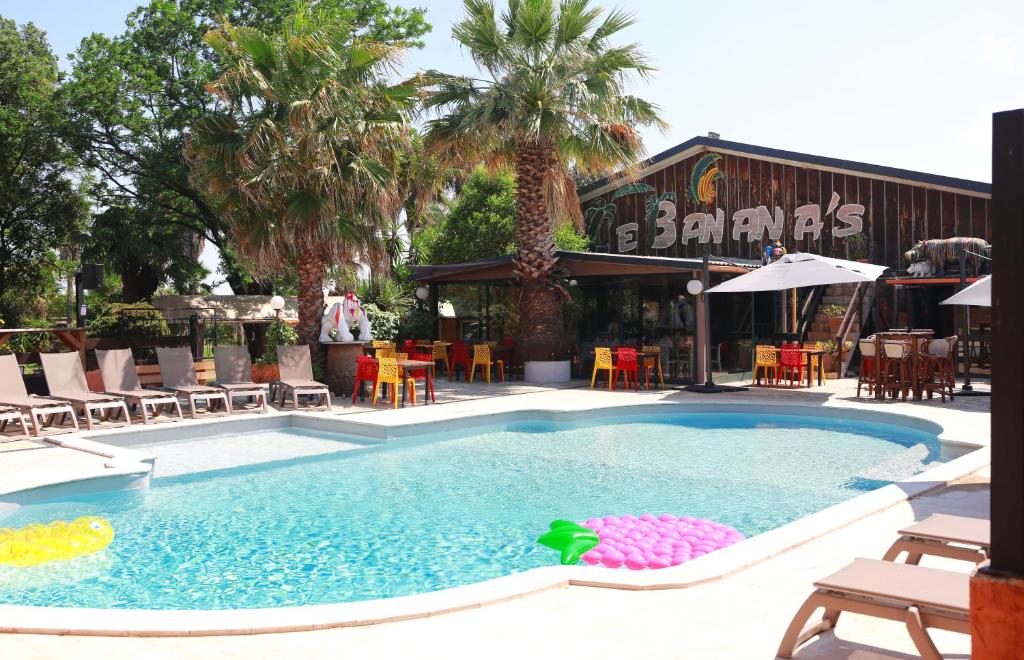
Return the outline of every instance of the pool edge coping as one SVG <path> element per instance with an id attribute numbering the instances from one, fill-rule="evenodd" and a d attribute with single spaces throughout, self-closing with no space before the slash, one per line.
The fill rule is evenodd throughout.
<path id="1" fill-rule="evenodd" d="M 553 589 L 576 586 L 638 590 L 685 588 L 721 580 L 867 517 L 939 489 L 990 464 L 990 449 L 981 442 L 961 437 L 948 437 L 944 426 L 928 419 L 897 413 L 793 404 L 728 402 L 716 403 L 647 402 L 640 404 L 573 409 L 531 408 L 463 416 L 460 423 L 541 413 L 562 417 L 602 410 L 603 414 L 649 407 L 693 409 L 700 405 L 702 412 L 740 408 L 797 409 L 801 411 L 824 410 L 831 414 L 810 416 L 843 417 L 864 420 L 898 418 L 914 429 L 929 425 L 944 445 L 975 449 L 907 479 L 854 497 L 680 566 L 654 571 L 629 571 L 587 566 L 546 566 L 467 585 L 418 594 L 365 601 L 290 607 L 217 610 L 159 610 L 72 608 L 0 605 L 0 633 L 22 633 L 99 636 L 206 636 L 308 631 L 329 628 L 361 626 L 429 617 L 508 601 Z M 410 433 L 389 434 L 389 430 L 436 424 L 435 420 L 410 424 L 383 425 L 359 423 L 385 430 L 382 436 L 372 436 L 384 440 L 407 437 Z M 301 418 L 340 421 L 335 417 L 296 414 Z"/>

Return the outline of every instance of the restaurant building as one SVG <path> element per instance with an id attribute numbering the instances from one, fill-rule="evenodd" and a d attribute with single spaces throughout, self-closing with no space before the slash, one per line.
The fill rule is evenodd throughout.
<path id="1" fill-rule="evenodd" d="M 560 264 L 577 306 L 570 339 L 577 345 L 578 366 L 584 374 L 590 347 L 597 344 L 660 345 L 671 378 L 685 382 L 693 374 L 692 338 L 699 321 L 694 298 L 686 293 L 686 282 L 700 275 L 703 255 L 709 254 L 712 285 L 763 263 L 766 248 L 806 252 L 885 265 L 890 268 L 880 285 L 853 297 L 849 289 L 710 296 L 712 360 L 715 371 L 725 372 L 749 369 L 750 342 L 799 335 L 801 339 L 828 338 L 821 312 L 829 304 L 858 307 L 855 338 L 876 327 L 932 327 L 939 335 L 963 334 L 961 312 L 937 304 L 989 266 L 985 255 L 947 253 L 914 269 L 920 276 L 912 278 L 904 255 L 922 241 L 960 237 L 980 239 L 968 246 L 986 246 L 990 235 L 990 186 L 985 183 L 732 142 L 712 137 L 695 137 L 644 162 L 633 180 L 600 180 L 578 190 L 593 253 L 561 253 Z M 512 260 L 507 257 L 466 264 L 421 267 L 414 278 L 431 285 L 435 296 L 445 284 L 474 282 L 494 285 L 509 282 Z M 983 333 L 987 319 L 975 313 L 973 334 Z M 481 332 L 491 333 L 490 323 L 481 322 Z M 929 243 L 933 253 L 944 244 Z"/>

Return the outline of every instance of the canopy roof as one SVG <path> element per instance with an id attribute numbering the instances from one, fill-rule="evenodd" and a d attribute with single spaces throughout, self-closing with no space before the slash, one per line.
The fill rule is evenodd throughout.
<path id="1" fill-rule="evenodd" d="M 809 253 L 791 253 L 772 263 L 711 288 L 707 293 L 728 293 L 770 291 L 833 284 L 857 282 L 873 282 L 886 270 L 886 266 L 876 265 L 821 256 Z"/>
<path id="2" fill-rule="evenodd" d="M 698 258 L 673 258 L 601 253 L 557 251 L 558 267 L 569 277 L 635 276 L 695 273 L 702 269 L 702 261 Z M 512 279 L 512 255 L 507 255 L 476 261 L 457 264 L 418 266 L 412 268 L 412 280 L 427 283 L 431 282 L 442 283 L 502 281 Z M 756 266 L 756 262 L 744 262 L 740 260 L 723 261 L 712 258 L 710 262 L 712 272 L 744 273 Z"/>
<path id="3" fill-rule="evenodd" d="M 940 303 L 944 305 L 962 305 L 991 306 L 991 274 L 981 279 Z"/>

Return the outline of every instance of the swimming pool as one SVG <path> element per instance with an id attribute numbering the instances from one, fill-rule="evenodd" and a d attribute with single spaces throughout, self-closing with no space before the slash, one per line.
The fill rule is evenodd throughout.
<path id="1" fill-rule="evenodd" d="M 434 433 L 302 458 L 154 479 L 149 491 L 114 492 L 82 499 L 27 505 L 0 519 L 8 527 L 95 514 L 110 519 L 117 535 L 110 548 L 94 556 L 32 568 L 0 567 L 0 603 L 66 607 L 172 609 L 253 608 L 348 602 L 425 592 L 472 583 L 559 562 L 557 554 L 534 543 L 553 518 L 583 519 L 604 514 L 669 513 L 711 518 L 752 536 L 940 463 L 938 442 L 933 434 L 900 426 L 830 418 L 729 412 L 648 414 L 643 416 L 599 417 L 584 422 L 518 421 L 452 432 Z M 294 431 L 270 431 L 286 444 Z"/>

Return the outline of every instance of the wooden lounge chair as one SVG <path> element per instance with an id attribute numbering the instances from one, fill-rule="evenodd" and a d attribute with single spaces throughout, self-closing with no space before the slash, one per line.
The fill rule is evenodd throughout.
<path id="1" fill-rule="evenodd" d="M 267 396 L 263 385 L 252 382 L 251 371 L 251 363 L 247 348 L 240 346 L 217 346 L 214 350 L 217 386 L 226 391 L 231 410 L 259 410 L 264 413 L 267 411 Z M 254 401 L 254 405 L 248 408 L 235 406 L 232 400 L 236 397 L 248 397 Z"/>
<path id="2" fill-rule="evenodd" d="M 95 350 L 97 361 L 99 365 L 105 393 L 122 397 L 130 408 L 138 410 L 145 425 L 157 419 L 176 421 L 183 419 L 180 403 L 175 395 L 153 389 L 143 389 L 139 379 L 131 349 L 115 349 L 113 350 Z M 166 410 L 172 414 L 165 416 L 161 414 Z"/>
<path id="3" fill-rule="evenodd" d="M 887 561 L 894 561 L 903 552 L 907 553 L 906 563 L 917 565 L 924 554 L 962 560 L 980 564 L 988 559 L 990 550 L 990 524 L 989 520 L 942 514 L 935 514 L 922 521 L 903 529 L 899 530 L 900 538 L 896 540 L 883 557 Z"/>
<path id="4" fill-rule="evenodd" d="M 798 646 L 810 638 L 835 627 L 840 614 L 844 611 L 904 622 L 922 658 L 926 660 L 942 660 L 928 632 L 927 628 L 938 628 L 966 634 L 970 634 L 969 615 L 969 574 L 879 560 L 859 558 L 834 574 L 814 583 L 816 589 L 800 608 L 786 632 L 778 650 L 778 657 L 790 658 Z M 804 629 L 804 625 L 817 608 L 825 608 L 821 620 Z"/>
<path id="5" fill-rule="evenodd" d="M 14 355 L 0 355 L 0 406 L 14 408 L 30 418 L 32 426 L 31 434 L 38 437 L 45 428 L 47 433 L 72 432 L 79 430 L 75 411 L 68 402 L 53 398 L 28 394 Z"/>
<path id="6" fill-rule="evenodd" d="M 223 389 L 199 384 L 196 375 L 195 367 L 190 350 L 186 347 L 167 348 L 157 347 L 157 357 L 164 389 L 171 391 L 180 396 L 184 396 L 188 402 L 190 418 L 196 419 L 198 413 L 196 404 L 202 401 L 206 403 L 206 414 L 212 416 L 230 415 L 231 410 L 227 394 Z M 223 411 L 217 411 L 216 407 L 223 405 Z"/>
<path id="7" fill-rule="evenodd" d="M 317 403 L 310 407 L 331 410 L 331 395 L 327 386 L 314 380 L 313 375 L 309 347 L 305 345 L 297 346 L 278 346 L 277 350 L 280 379 L 277 384 L 280 395 L 280 405 L 284 408 L 287 395 L 291 394 L 291 400 L 295 409 L 299 408 L 298 396 L 311 395 Z"/>
<path id="8" fill-rule="evenodd" d="M 122 426 L 131 425 L 129 413 L 123 398 L 113 395 L 90 392 L 80 357 L 77 353 L 41 353 L 40 358 L 48 388 L 52 397 L 70 402 L 77 412 L 81 413 L 85 419 L 86 428 L 90 430 L 94 428 L 93 413 L 99 413 L 99 422 Z M 114 421 L 115 416 L 120 417 L 120 421 Z"/>
<path id="9" fill-rule="evenodd" d="M 24 420 L 24 416 L 20 410 L 12 408 L 0 407 L 0 434 L 5 433 L 8 427 L 11 423 L 15 423 L 21 428 L 21 433 L 17 437 L 28 436 L 29 432 Z"/>

